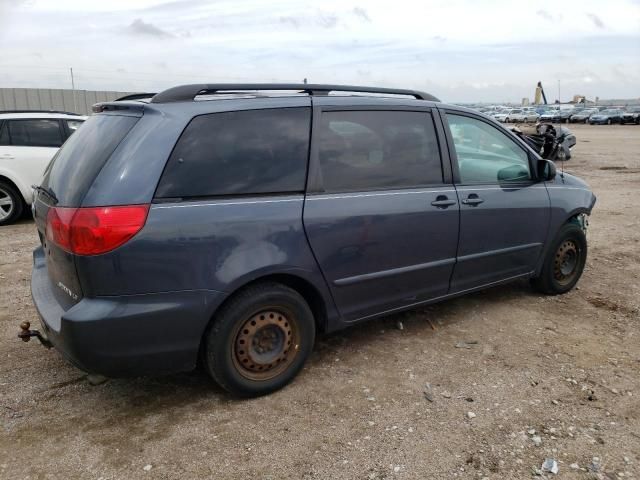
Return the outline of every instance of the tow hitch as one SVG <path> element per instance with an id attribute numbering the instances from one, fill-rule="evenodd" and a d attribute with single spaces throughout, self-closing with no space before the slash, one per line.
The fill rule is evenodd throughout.
<path id="1" fill-rule="evenodd" d="M 39 330 L 30 330 L 30 322 L 24 320 L 20 325 L 20 331 L 17 336 L 24 342 L 30 342 L 31 337 L 35 337 L 39 340 L 41 344 L 47 348 L 52 348 L 53 345 L 51 343 Z"/>

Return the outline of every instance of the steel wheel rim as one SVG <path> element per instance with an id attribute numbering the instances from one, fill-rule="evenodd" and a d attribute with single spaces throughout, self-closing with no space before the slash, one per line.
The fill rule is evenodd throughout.
<path id="1" fill-rule="evenodd" d="M 565 240 L 557 250 L 554 260 L 554 279 L 561 285 L 566 285 L 572 282 L 577 274 L 578 266 L 580 262 L 581 251 L 575 241 L 571 240 Z"/>
<path id="2" fill-rule="evenodd" d="M 13 212 L 15 206 L 12 198 L 9 193 L 5 189 L 0 188 L 0 220 L 3 220 L 9 217 Z"/>
<path id="3" fill-rule="evenodd" d="M 270 307 L 263 309 L 252 315 L 240 325 L 235 336 L 232 354 L 233 361 L 239 373 L 245 378 L 256 381 L 263 381 L 271 379 L 279 375 L 289 367 L 297 356 L 299 350 L 300 340 L 299 333 L 294 315 L 286 309 Z"/>

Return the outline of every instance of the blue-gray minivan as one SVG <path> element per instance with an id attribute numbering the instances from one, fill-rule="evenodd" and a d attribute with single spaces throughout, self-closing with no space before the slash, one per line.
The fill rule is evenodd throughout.
<path id="1" fill-rule="evenodd" d="M 216 382 L 236 396 L 257 396 L 282 388 L 295 377 L 312 351 L 315 336 L 377 317 L 524 278 L 545 294 L 562 294 L 573 288 L 583 272 L 587 253 L 586 227 L 596 197 L 582 180 L 565 173 L 557 175 L 554 164 L 541 158 L 515 135 L 490 118 L 468 109 L 444 104 L 429 94 L 408 90 L 305 84 L 208 85 L 178 86 L 146 99 L 102 103 L 56 154 L 36 191 L 33 211 L 41 245 L 33 253 L 32 292 L 43 330 L 31 330 L 29 322 L 22 322 L 20 337 L 28 341 L 33 335 L 85 371 L 110 377 L 153 374 L 190 370 L 200 362 Z"/>

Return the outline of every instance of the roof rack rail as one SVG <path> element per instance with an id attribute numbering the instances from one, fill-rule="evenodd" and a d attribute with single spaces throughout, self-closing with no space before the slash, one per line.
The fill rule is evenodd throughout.
<path id="1" fill-rule="evenodd" d="M 167 103 L 193 100 L 197 95 L 211 95 L 221 92 L 226 93 L 244 91 L 271 91 L 288 90 L 320 96 L 325 96 L 332 92 L 351 92 L 411 96 L 419 100 L 425 100 L 439 102 L 440 100 L 430 94 L 414 90 L 394 89 L 388 88 L 342 85 L 306 84 L 285 83 L 281 84 L 239 84 L 224 83 L 220 84 L 194 84 L 177 86 L 163 91 L 157 94 L 152 98 L 151 103 Z"/>
<path id="2" fill-rule="evenodd" d="M 52 113 L 69 115 L 76 116 L 83 116 L 83 114 L 65 111 L 51 110 L 33 109 L 35 110 L 0 110 L 0 114 L 26 113 Z"/>
<path id="3" fill-rule="evenodd" d="M 137 93 L 126 95 L 122 97 L 116 99 L 113 101 L 126 101 L 137 100 L 154 97 L 157 93 L 158 92 L 153 92 L 155 93 Z"/>

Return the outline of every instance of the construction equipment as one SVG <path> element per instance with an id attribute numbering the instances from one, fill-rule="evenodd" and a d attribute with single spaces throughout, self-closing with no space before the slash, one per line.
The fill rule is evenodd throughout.
<path id="1" fill-rule="evenodd" d="M 540 105 L 542 104 L 541 99 L 544 100 L 544 104 L 547 105 L 547 101 L 546 96 L 541 82 L 540 80 L 537 84 L 535 92 L 535 97 L 534 104 L 536 105 Z"/>

